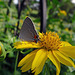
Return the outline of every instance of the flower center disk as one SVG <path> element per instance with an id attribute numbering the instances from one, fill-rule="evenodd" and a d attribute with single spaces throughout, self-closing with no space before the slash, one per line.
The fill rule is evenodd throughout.
<path id="1" fill-rule="evenodd" d="M 61 42 L 59 36 L 56 34 L 58 33 L 50 32 L 45 34 L 43 33 L 39 33 L 39 37 L 40 39 L 39 43 L 40 45 L 48 50 L 55 50 L 59 49 Z"/>

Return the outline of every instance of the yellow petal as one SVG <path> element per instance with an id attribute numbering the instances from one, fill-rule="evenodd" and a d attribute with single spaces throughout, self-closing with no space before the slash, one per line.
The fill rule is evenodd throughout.
<path id="1" fill-rule="evenodd" d="M 47 55 L 47 51 L 45 49 L 41 49 L 38 51 L 37 52 L 33 61 L 32 66 L 32 70 L 33 70 L 38 67 L 41 63 L 47 56 L 45 55 Z"/>
<path id="2" fill-rule="evenodd" d="M 68 46 L 73 46 L 69 43 L 64 41 L 62 41 L 61 45 L 60 43 L 61 47 Z"/>
<path id="3" fill-rule="evenodd" d="M 60 71 L 60 65 L 59 61 L 55 58 L 52 52 L 53 51 L 49 51 L 47 57 L 48 55 L 48 57 L 53 63 L 56 67 L 57 71 L 56 70 L 56 75 L 59 75 Z"/>
<path id="4" fill-rule="evenodd" d="M 38 50 L 35 50 L 25 56 L 19 63 L 18 66 L 19 67 L 27 63 L 32 59 L 34 59 L 32 58 L 36 56 L 35 55 Z"/>
<path id="5" fill-rule="evenodd" d="M 25 72 L 29 70 L 30 68 L 31 70 L 31 66 L 35 55 L 34 55 L 29 58 L 30 60 L 24 64 L 22 68 L 21 67 L 22 72 Z"/>
<path id="6" fill-rule="evenodd" d="M 29 48 L 40 48 L 40 47 L 39 43 L 31 42 L 23 41 L 19 41 L 21 42 L 15 42 L 14 44 L 14 48 L 18 49 Z"/>
<path id="7" fill-rule="evenodd" d="M 45 63 L 47 59 L 47 58 L 48 57 L 44 58 L 39 66 L 35 68 L 35 74 L 33 75 L 38 75 L 42 70 Z"/>
<path id="8" fill-rule="evenodd" d="M 72 58 L 75 59 L 75 46 L 65 46 L 67 47 L 63 47 L 59 48 L 59 51 L 65 55 L 67 55 L 67 56 Z"/>
<path id="9" fill-rule="evenodd" d="M 53 53 L 55 57 L 56 57 L 58 61 L 65 65 L 70 66 L 71 66 L 75 67 L 75 66 L 71 59 L 64 55 L 58 51 L 57 50 L 53 50 Z"/>

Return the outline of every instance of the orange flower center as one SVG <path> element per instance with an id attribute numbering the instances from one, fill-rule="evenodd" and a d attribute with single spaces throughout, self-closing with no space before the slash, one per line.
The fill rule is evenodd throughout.
<path id="1" fill-rule="evenodd" d="M 40 39 L 39 44 L 43 47 L 49 50 L 55 50 L 59 49 L 61 42 L 59 36 L 56 34 L 58 33 L 51 32 L 44 34 L 45 33 L 40 34 L 42 33 L 39 33 L 39 37 Z"/>

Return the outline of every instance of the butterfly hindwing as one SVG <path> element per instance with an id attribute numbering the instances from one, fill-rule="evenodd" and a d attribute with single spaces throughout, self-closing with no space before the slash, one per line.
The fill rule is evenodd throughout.
<path id="1" fill-rule="evenodd" d="M 19 38 L 25 41 L 34 41 L 34 36 L 36 35 L 38 39 L 38 35 L 35 29 L 34 25 L 32 21 L 28 16 L 24 21 L 20 32 Z"/>

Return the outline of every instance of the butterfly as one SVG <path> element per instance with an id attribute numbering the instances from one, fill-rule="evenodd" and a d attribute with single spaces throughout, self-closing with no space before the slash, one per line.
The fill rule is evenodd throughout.
<path id="1" fill-rule="evenodd" d="M 37 42 L 39 39 L 39 37 L 36 30 L 35 29 L 34 25 L 32 21 L 28 16 L 24 21 L 22 27 L 20 31 L 19 38 L 24 41 L 30 41 Z"/>

